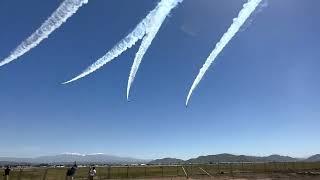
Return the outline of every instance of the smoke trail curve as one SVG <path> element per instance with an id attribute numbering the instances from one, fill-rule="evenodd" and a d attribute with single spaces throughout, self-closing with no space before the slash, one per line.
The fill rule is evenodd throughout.
<path id="1" fill-rule="evenodd" d="M 157 12 L 153 18 L 151 26 L 147 27 L 146 31 L 146 35 L 143 39 L 139 49 L 135 57 L 130 73 L 128 80 L 127 91 L 127 100 L 129 100 L 130 89 L 143 58 L 146 52 L 150 46 L 153 40 L 157 34 L 163 23 L 165 19 L 174 7 L 175 8 L 178 4 L 184 0 L 167 0 L 162 2 L 165 3 L 159 8 Z"/>
<path id="2" fill-rule="evenodd" d="M 141 21 L 143 22 L 139 23 L 137 27 L 128 35 L 118 43 L 109 51 L 102 57 L 80 74 L 72 79 L 68 81 L 61 83 L 63 84 L 67 84 L 82 78 L 92 73 L 100 68 L 117 57 L 119 56 L 128 49 L 132 47 L 132 46 L 136 44 L 136 42 L 143 38 L 145 35 L 145 28 L 146 21 Z"/>
<path id="3" fill-rule="evenodd" d="M 46 21 L 30 36 L 24 41 L 15 49 L 11 52 L 9 56 L 4 59 L 0 62 L 0 66 L 2 66 L 11 62 L 17 59 L 38 45 L 45 39 L 55 30 L 60 27 L 63 23 L 67 21 L 67 19 L 77 12 L 78 9 L 83 5 L 88 3 L 88 0 L 65 0 L 65 1 L 60 4 L 60 5 Z"/>
<path id="4" fill-rule="evenodd" d="M 107 63 L 113 60 L 119 56 L 128 49 L 135 45 L 137 41 L 141 39 L 146 35 L 148 27 L 152 26 L 152 22 L 155 18 L 156 14 L 167 4 L 167 1 L 173 1 L 171 0 L 161 0 L 158 4 L 155 9 L 154 9 L 138 24 L 134 30 L 123 39 L 102 57 L 99 59 L 80 74 L 72 79 L 68 81 L 61 83 L 63 84 L 67 84 L 80 79 L 92 73 L 97 70 L 103 66 Z"/>
<path id="5" fill-rule="evenodd" d="M 241 27 L 255 10 L 262 1 L 263 0 L 248 0 L 248 1 L 245 5 L 244 3 L 243 9 L 239 12 L 238 17 L 234 19 L 232 24 L 227 31 L 222 37 L 220 41 L 217 43 L 215 48 L 207 59 L 193 83 L 189 91 L 186 101 L 186 107 L 194 90 L 197 86 L 210 66 L 214 61 L 216 58 L 220 53 L 233 37 L 234 37 Z"/>

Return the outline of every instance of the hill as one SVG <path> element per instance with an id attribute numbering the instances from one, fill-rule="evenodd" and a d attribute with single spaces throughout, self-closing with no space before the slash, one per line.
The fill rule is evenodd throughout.
<path id="1" fill-rule="evenodd" d="M 184 164 L 185 161 L 180 159 L 172 158 L 164 158 L 162 159 L 157 159 L 149 162 L 148 164 L 152 164 L 159 165 L 163 164 L 167 165 L 176 164 Z"/>
<path id="2" fill-rule="evenodd" d="M 185 161 L 188 163 L 207 163 L 226 162 L 291 162 L 298 161 L 296 160 L 298 159 L 287 156 L 273 155 L 264 157 L 254 156 L 237 155 L 227 154 L 218 154 L 216 155 L 200 156 L 197 158 L 192 159 Z"/>
<path id="3" fill-rule="evenodd" d="M 304 161 L 313 162 L 320 162 L 320 154 L 316 154 L 316 155 L 311 156 Z"/>
<path id="4" fill-rule="evenodd" d="M 293 158 L 288 156 L 272 155 L 271 156 L 263 157 L 263 161 L 266 162 L 295 162 L 300 160 L 301 159 L 295 158 Z"/>

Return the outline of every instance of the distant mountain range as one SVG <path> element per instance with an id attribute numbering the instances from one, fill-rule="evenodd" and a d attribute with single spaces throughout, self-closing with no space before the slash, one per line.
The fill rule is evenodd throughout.
<path id="1" fill-rule="evenodd" d="M 201 163 L 205 164 L 221 162 L 294 162 L 299 161 L 316 162 L 320 162 L 320 154 L 314 155 L 308 158 L 304 159 L 299 158 L 295 158 L 287 156 L 273 155 L 260 157 L 258 156 L 234 155 L 230 154 L 221 154 L 213 155 L 201 156 L 187 160 L 178 159 L 174 158 L 167 158 L 152 160 L 134 159 L 136 158 L 113 156 L 100 153 L 96 154 L 89 154 L 87 155 L 75 153 L 68 153 L 64 154 L 49 156 L 42 156 L 34 158 L 20 158 L 0 157 L 0 165 L 4 165 L 8 164 L 12 165 L 23 164 L 69 164 L 75 162 L 75 161 L 80 164 L 88 164 L 92 163 L 99 164 L 139 164 L 143 163 L 148 164 L 201 164 Z"/>
<path id="2" fill-rule="evenodd" d="M 69 153 L 67 154 L 63 154 L 51 156 L 42 156 L 34 158 L 16 158 L 4 157 L 0 157 L 0 162 L 3 162 L 0 164 L 4 164 L 5 162 L 20 163 L 41 164 L 41 163 L 54 164 L 64 164 L 76 162 L 79 163 L 87 163 L 108 164 L 124 164 L 141 163 L 145 163 L 150 161 L 151 160 L 146 160 L 138 159 L 127 157 L 122 157 L 103 154 L 102 153 L 96 154 L 91 154 L 87 155 L 75 153 Z"/>
<path id="3" fill-rule="evenodd" d="M 172 158 L 167 158 L 154 160 L 148 163 L 151 164 L 201 164 L 205 164 L 223 162 L 291 162 L 302 161 L 315 162 L 319 161 L 320 163 L 320 154 L 312 156 L 306 159 L 296 158 L 291 157 L 287 156 L 273 155 L 261 157 L 257 156 L 236 155 L 228 154 L 216 154 L 218 155 L 213 155 L 201 156 L 187 160 L 184 161 L 184 160 Z"/>

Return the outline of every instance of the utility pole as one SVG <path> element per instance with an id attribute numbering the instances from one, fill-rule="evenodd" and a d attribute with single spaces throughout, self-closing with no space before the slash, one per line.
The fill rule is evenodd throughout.
<path id="1" fill-rule="evenodd" d="M 147 166 L 145 166 L 144 170 L 145 178 L 147 175 Z"/>
<path id="2" fill-rule="evenodd" d="M 21 180 L 22 172 L 23 171 L 21 167 L 18 175 L 18 180 Z"/>
<path id="3" fill-rule="evenodd" d="M 164 177 L 164 169 L 162 165 L 161 167 L 162 177 Z"/>
<path id="4" fill-rule="evenodd" d="M 126 175 L 128 179 L 129 177 L 129 164 L 127 167 L 127 175 Z"/>
<path id="5" fill-rule="evenodd" d="M 48 168 L 46 168 L 44 172 L 44 174 L 42 180 L 46 180 L 47 172 L 48 172 Z"/>
<path id="6" fill-rule="evenodd" d="M 110 176 L 111 172 L 111 167 L 112 166 L 108 165 L 108 177 L 106 178 L 110 179 L 111 175 Z"/>

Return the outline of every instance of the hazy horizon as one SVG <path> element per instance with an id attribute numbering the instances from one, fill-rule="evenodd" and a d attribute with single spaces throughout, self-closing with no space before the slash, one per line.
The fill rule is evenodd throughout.
<path id="1" fill-rule="evenodd" d="M 50 154 L 45 154 L 41 155 L 41 154 L 34 156 L 1 156 L 0 154 L 0 157 L 17 158 L 34 158 L 46 156 L 66 155 L 77 155 L 81 156 L 94 155 L 103 155 L 114 156 L 118 157 L 131 158 L 145 160 L 151 160 L 167 158 L 175 158 L 179 159 L 186 160 L 193 158 L 196 158 L 200 156 L 214 155 L 223 154 L 241 155 L 250 156 L 254 156 L 261 157 L 274 155 L 287 156 L 294 158 L 307 158 L 314 155 L 315 155 L 320 153 L 315 153 L 310 155 L 304 156 L 295 156 L 287 154 L 280 154 L 276 153 L 270 154 L 251 154 L 227 153 L 229 152 L 221 153 L 201 154 L 193 156 L 187 157 L 167 156 L 152 157 L 146 158 L 146 156 L 142 156 L 136 157 L 128 155 L 109 154 L 107 153 L 87 153 L 69 152 L 62 152 L 64 153 Z"/>

